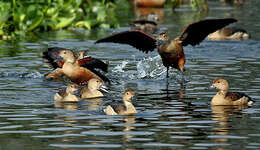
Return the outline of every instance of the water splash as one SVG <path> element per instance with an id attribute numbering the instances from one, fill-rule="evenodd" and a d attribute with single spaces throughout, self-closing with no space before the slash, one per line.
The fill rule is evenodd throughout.
<path id="1" fill-rule="evenodd" d="M 112 72 L 114 72 L 118 73 L 119 72 L 123 73 L 124 72 L 123 68 L 124 69 L 128 63 L 128 61 L 126 60 L 124 61 L 122 61 L 122 63 L 118 65 L 114 68 L 113 68 Z"/>
<path id="2" fill-rule="evenodd" d="M 161 74 L 166 74 L 166 69 L 163 65 L 160 57 L 159 55 L 154 57 L 149 57 L 142 60 L 137 63 L 137 77 L 140 78 L 158 78 L 164 76 Z"/>

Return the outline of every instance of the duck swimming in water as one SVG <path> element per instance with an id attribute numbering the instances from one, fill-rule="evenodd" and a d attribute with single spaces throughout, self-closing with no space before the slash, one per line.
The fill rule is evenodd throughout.
<path id="1" fill-rule="evenodd" d="M 60 48 L 57 47 L 53 48 L 49 48 L 47 52 L 43 52 L 43 58 L 48 61 L 55 70 L 54 70 L 50 73 L 44 76 L 48 79 L 55 79 L 60 77 L 64 75 L 68 77 L 73 82 L 79 84 L 85 84 L 92 78 L 97 78 L 101 80 L 106 82 L 110 82 L 110 81 L 107 77 L 103 75 L 97 70 L 95 69 L 99 69 L 105 72 L 107 72 L 108 65 L 101 61 L 101 60 L 90 57 L 86 57 L 86 52 L 79 53 L 77 57 L 74 52 L 68 49 Z"/>
<path id="2" fill-rule="evenodd" d="M 211 103 L 211 105 L 246 105 L 251 106 L 253 103 L 254 102 L 252 98 L 251 98 L 245 94 L 240 92 L 229 92 L 229 86 L 228 81 L 222 78 L 218 78 L 214 80 L 213 79 L 213 83 L 211 87 L 211 88 L 215 88 L 219 90 L 216 95 L 212 98 Z"/>
<path id="3" fill-rule="evenodd" d="M 57 102 L 75 102 L 79 101 L 79 99 L 75 94 L 75 93 L 78 89 L 78 85 L 76 84 L 68 84 L 66 88 L 66 90 L 61 90 L 57 93 L 54 96 L 54 100 Z"/>
<path id="4" fill-rule="evenodd" d="M 131 101 L 131 100 L 134 96 L 134 92 L 132 91 L 125 91 L 123 95 L 123 101 L 124 105 L 120 105 L 112 106 L 110 105 L 105 108 L 104 111 L 106 115 L 126 115 L 137 114 L 137 112 L 134 106 Z"/>
<path id="5" fill-rule="evenodd" d="M 210 40 L 214 40 L 212 41 L 216 40 L 218 41 L 221 40 L 245 40 L 249 39 L 250 35 L 249 34 L 246 30 L 240 28 L 232 27 L 225 27 L 212 33 L 208 35 L 207 39 Z"/>
<path id="6" fill-rule="evenodd" d="M 93 78 L 88 81 L 88 86 L 83 88 L 80 93 L 81 93 L 81 98 L 91 98 L 102 97 L 104 96 L 102 92 L 100 91 L 108 92 L 106 87 L 103 85 L 103 81 L 99 79 Z"/>

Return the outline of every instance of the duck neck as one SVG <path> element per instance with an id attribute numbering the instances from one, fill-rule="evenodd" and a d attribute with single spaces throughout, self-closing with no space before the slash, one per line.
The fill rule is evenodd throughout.
<path id="1" fill-rule="evenodd" d="M 224 89 L 226 90 L 219 90 L 218 95 L 225 97 L 228 92 L 228 89 Z"/>
<path id="2" fill-rule="evenodd" d="M 65 62 L 65 63 L 68 62 L 66 63 L 70 63 L 74 64 L 76 60 L 74 57 L 75 56 L 68 58 L 67 58 Z"/>
<path id="3" fill-rule="evenodd" d="M 164 39 L 163 42 L 162 40 L 158 46 L 158 50 L 160 51 L 164 51 L 171 42 L 172 41 L 168 39 Z"/>
<path id="4" fill-rule="evenodd" d="M 75 74 L 75 69 L 78 69 L 76 68 L 80 66 L 76 65 L 78 64 L 72 61 L 66 61 L 63 65 L 62 69 L 64 73 L 65 74 L 70 77 L 74 74 Z"/>
<path id="5" fill-rule="evenodd" d="M 137 113 L 137 112 L 134 106 L 131 102 L 124 100 L 124 104 L 126 107 L 126 111 L 130 113 Z"/>

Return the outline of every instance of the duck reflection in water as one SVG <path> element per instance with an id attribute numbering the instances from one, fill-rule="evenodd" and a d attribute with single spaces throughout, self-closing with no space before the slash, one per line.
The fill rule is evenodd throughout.
<path id="1" fill-rule="evenodd" d="M 248 106 L 211 106 L 212 112 L 212 120 L 218 121 L 217 122 L 213 129 L 215 132 L 215 134 L 221 136 L 213 140 L 217 143 L 226 143 L 230 140 L 227 138 L 225 138 L 222 136 L 229 135 L 229 130 L 232 130 L 232 125 L 230 124 L 230 120 L 233 118 L 241 118 L 245 116 L 246 114 L 241 113 L 241 110 L 248 108 Z"/>

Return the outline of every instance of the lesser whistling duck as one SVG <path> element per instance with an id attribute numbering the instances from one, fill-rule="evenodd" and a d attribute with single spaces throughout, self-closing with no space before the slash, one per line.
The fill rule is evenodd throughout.
<path id="1" fill-rule="evenodd" d="M 149 14 L 147 17 L 147 19 L 144 19 L 136 20 L 131 23 L 132 29 L 133 30 L 140 30 L 144 32 L 153 33 L 157 30 L 157 23 L 156 23 L 158 20 L 158 16 L 155 14 Z"/>
<path id="2" fill-rule="evenodd" d="M 214 80 L 213 79 L 213 83 L 211 87 L 212 88 L 216 88 L 219 90 L 217 94 L 215 95 L 211 101 L 211 105 L 246 105 L 251 106 L 253 103 L 254 102 L 253 99 L 246 95 L 246 94 L 238 92 L 229 92 L 229 86 L 228 81 L 222 78 L 218 78 Z"/>
<path id="3" fill-rule="evenodd" d="M 65 75 L 72 80 L 72 82 L 79 84 L 85 84 L 92 78 L 97 78 L 102 80 L 106 82 L 110 82 L 108 78 L 103 75 L 97 70 L 95 69 L 99 69 L 105 72 L 107 72 L 108 65 L 101 61 L 101 60 L 91 57 L 86 57 L 86 51 L 80 52 L 77 57 L 73 51 L 70 51 L 72 50 L 56 47 L 52 48 L 48 48 L 48 51 L 44 52 L 43 53 L 43 58 L 48 61 L 48 63 L 56 70 L 54 70 L 50 73 L 46 74 L 45 77 L 49 79 L 49 78 L 54 79 L 58 78 L 63 75 Z"/>
<path id="4" fill-rule="evenodd" d="M 79 101 L 79 99 L 75 94 L 75 93 L 78 89 L 78 85 L 76 84 L 68 84 L 66 88 L 66 90 L 61 90 L 57 93 L 54 96 L 54 100 L 57 102 L 61 101 L 68 102 L 75 102 Z"/>
<path id="5" fill-rule="evenodd" d="M 131 101 L 131 100 L 134 96 L 134 92 L 132 91 L 127 91 L 129 90 L 125 91 L 123 95 L 123 99 L 124 105 L 117 105 L 113 106 L 109 105 L 104 109 L 104 113 L 107 115 L 127 115 L 136 114 L 137 112 L 134 106 Z"/>
<path id="6" fill-rule="evenodd" d="M 202 42 L 206 38 L 208 34 L 212 33 L 219 29 L 220 29 L 229 24 L 238 21 L 232 18 L 227 18 L 225 19 L 211 19 L 203 20 L 193 23 L 189 25 L 183 30 L 181 35 L 173 40 L 170 40 L 166 33 L 159 34 L 157 38 L 147 33 L 138 30 L 124 31 L 104 38 L 96 41 L 95 43 L 110 42 L 128 44 L 146 53 L 153 50 L 157 47 L 159 53 L 162 59 L 163 65 L 167 68 L 167 72 L 166 76 L 168 79 L 168 73 L 169 67 L 176 68 L 182 72 L 184 71 L 185 57 L 183 49 L 183 46 L 191 45 L 194 46 Z"/>
<path id="7" fill-rule="evenodd" d="M 106 87 L 102 84 L 103 82 L 102 80 L 94 78 L 90 79 L 88 82 L 88 86 L 83 88 L 81 91 L 81 98 L 91 98 L 102 97 L 104 96 L 102 92 L 99 90 L 105 91 L 103 92 L 108 92 Z"/>
<path id="8" fill-rule="evenodd" d="M 134 4 L 138 7 L 164 7 L 164 5 L 166 1 L 167 0 L 134 0 Z"/>
<path id="9" fill-rule="evenodd" d="M 249 34 L 246 30 L 240 28 L 232 27 L 227 27 L 223 28 L 214 32 L 214 33 L 209 34 L 207 38 L 209 40 L 245 40 L 249 39 L 250 35 Z"/>

